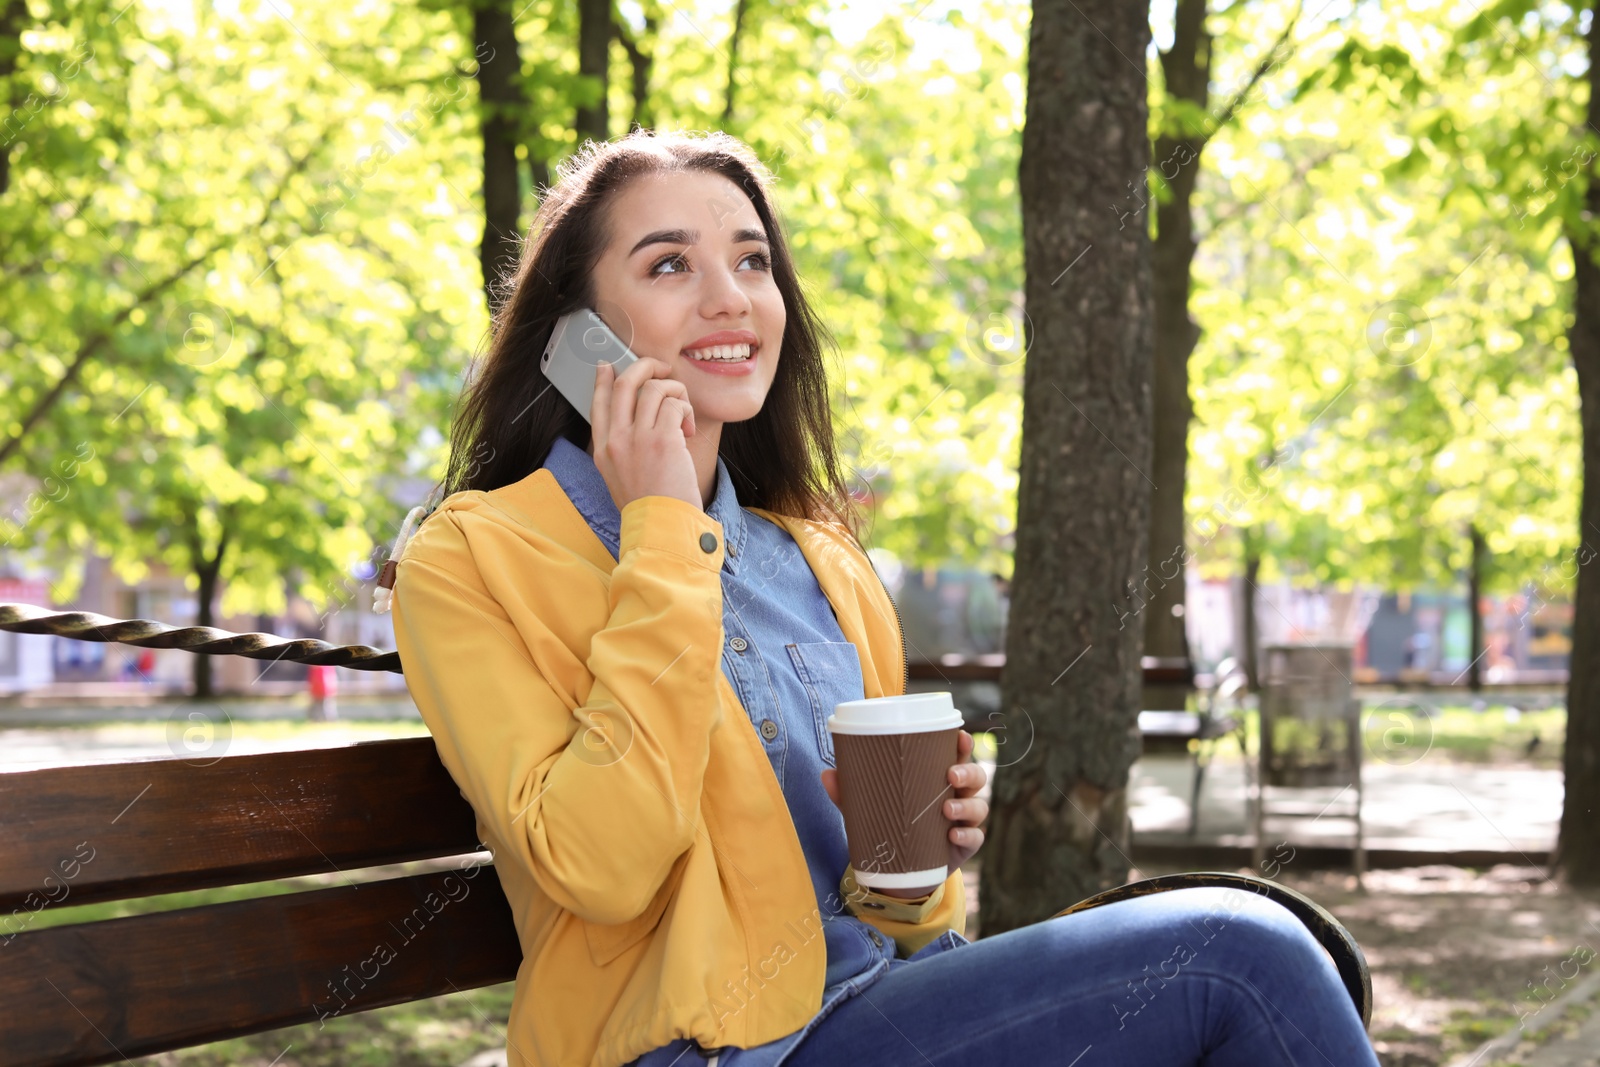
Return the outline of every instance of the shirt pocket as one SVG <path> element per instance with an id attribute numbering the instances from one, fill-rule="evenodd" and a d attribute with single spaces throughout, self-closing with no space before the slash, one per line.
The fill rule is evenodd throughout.
<path id="1" fill-rule="evenodd" d="M 859 654 L 853 642 L 831 642 L 789 643 L 786 647 L 793 666 L 807 694 L 822 760 L 829 766 L 835 766 L 833 742 L 826 723 L 836 704 L 864 698 L 864 683 Z"/>

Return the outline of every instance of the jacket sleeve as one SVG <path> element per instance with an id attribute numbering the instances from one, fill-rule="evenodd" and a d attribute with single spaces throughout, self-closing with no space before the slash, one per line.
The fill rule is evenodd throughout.
<path id="1" fill-rule="evenodd" d="M 579 592 L 576 582 L 593 580 L 579 568 L 541 567 L 538 553 L 468 507 L 442 509 L 422 525 L 397 564 L 393 604 L 394 630 L 407 685 L 446 767 L 474 810 L 499 862 L 520 863 L 554 903 L 591 923 L 622 924 L 644 912 L 701 825 L 700 801 L 712 730 L 723 718 L 716 683 L 721 674 L 723 537 L 720 523 L 684 500 L 653 495 L 632 501 L 622 510 L 619 559 L 611 577 L 607 623 L 591 637 L 585 663 L 592 684 L 574 708 L 538 664 L 569 653 L 537 614 Z M 539 596 L 490 595 L 543 581 Z"/>
<path id="2" fill-rule="evenodd" d="M 928 895 L 918 898 L 902 898 L 881 894 L 859 885 L 855 880 L 853 868 L 847 866 L 840 883 L 841 896 L 851 914 L 866 922 L 896 942 L 900 958 L 906 958 L 935 939 L 947 928 L 965 936 L 966 922 L 966 901 L 963 876 L 960 869 L 951 872 L 945 881 Z"/>

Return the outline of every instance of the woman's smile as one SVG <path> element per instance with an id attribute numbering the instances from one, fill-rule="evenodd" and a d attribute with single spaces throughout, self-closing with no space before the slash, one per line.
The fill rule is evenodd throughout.
<path id="1" fill-rule="evenodd" d="M 702 337 L 684 349 L 683 354 L 693 363 L 707 371 L 724 374 L 753 374 L 761 343 L 754 333 L 748 330 L 720 330 Z"/>

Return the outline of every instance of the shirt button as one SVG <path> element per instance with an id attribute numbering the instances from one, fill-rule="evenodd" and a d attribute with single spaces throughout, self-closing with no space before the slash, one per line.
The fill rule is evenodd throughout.
<path id="1" fill-rule="evenodd" d="M 705 532 L 700 535 L 699 542 L 700 546 L 705 553 L 710 554 L 715 552 L 717 547 L 717 538 L 712 532 Z"/>
<path id="2" fill-rule="evenodd" d="M 761 723 L 760 732 L 763 738 L 769 741 L 773 740 L 777 736 L 779 728 L 776 722 L 770 719 L 766 719 Z"/>
<path id="3" fill-rule="evenodd" d="M 744 652 L 748 647 L 748 642 L 741 637 L 735 637 L 730 640 L 730 647 L 737 652 Z"/>

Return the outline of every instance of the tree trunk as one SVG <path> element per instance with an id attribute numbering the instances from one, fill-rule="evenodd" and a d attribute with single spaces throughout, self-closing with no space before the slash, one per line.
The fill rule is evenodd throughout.
<path id="1" fill-rule="evenodd" d="M 1467 675 L 1469 690 L 1474 693 L 1482 692 L 1482 662 L 1486 651 L 1481 607 L 1482 591 L 1482 575 L 1486 554 L 1486 544 L 1481 530 L 1474 524 L 1469 524 L 1469 534 L 1471 545 L 1471 553 L 1468 588 L 1470 631 L 1469 664 Z"/>
<path id="2" fill-rule="evenodd" d="M 214 622 L 213 605 L 224 556 L 228 546 L 228 531 L 224 528 L 214 555 L 208 559 L 201 551 L 198 531 L 192 531 L 190 545 L 192 564 L 198 580 L 195 626 L 210 627 Z M 192 699 L 208 699 L 214 696 L 212 668 L 212 656 L 198 653 L 194 658 Z"/>
<path id="3" fill-rule="evenodd" d="M 1565 797 L 1555 864 L 1573 886 L 1600 886 L 1600 743 L 1600 574 L 1590 565 L 1600 548 L 1590 534 L 1600 528 L 1600 269 L 1595 259 L 1600 246 L 1592 230 L 1600 215 L 1600 183 L 1591 171 L 1586 177 L 1584 221 L 1567 231 L 1574 261 L 1575 298 L 1573 320 L 1569 330 L 1569 346 L 1579 382 L 1583 467 L 1572 638 L 1567 696 L 1567 730 L 1564 754 Z M 1587 126 L 1600 125 L 1600 71 L 1596 71 L 1596 24 L 1591 20 L 1585 37 L 1589 52 Z"/>
<path id="4" fill-rule="evenodd" d="M 1258 653 L 1260 642 L 1256 608 L 1259 585 L 1258 581 L 1261 562 L 1260 544 L 1254 532 L 1247 528 L 1241 533 L 1244 550 L 1244 586 L 1242 598 L 1243 632 L 1244 649 L 1241 661 L 1245 671 L 1249 691 L 1256 694 L 1260 691 Z"/>
<path id="5" fill-rule="evenodd" d="M 737 0 L 733 18 L 733 24 L 727 52 L 727 81 L 724 108 L 721 123 L 723 129 L 727 128 L 731 122 L 735 105 L 736 77 L 740 40 L 749 0 Z"/>
<path id="6" fill-rule="evenodd" d="M 13 137 L 22 120 L 18 118 L 18 112 L 24 98 L 12 78 L 18 66 L 23 47 L 21 40 L 22 31 L 29 22 L 26 0 L 8 0 L 0 11 L 0 84 L 6 87 L 0 101 L 5 107 L 6 118 L 0 120 L 0 197 L 8 191 Z"/>
<path id="7" fill-rule="evenodd" d="M 1148 550 L 1151 344 L 1150 247 L 1147 227 L 1123 225 L 1106 209 L 1148 165 L 1146 81 L 1141 63 L 1150 39 L 1145 6 L 1106 0 L 1037 0 L 1030 30 L 1027 107 L 1019 176 L 1024 238 L 1027 351 L 1012 617 L 1027 623 L 1008 627 L 1002 705 L 1017 759 L 996 769 L 991 840 L 986 847 L 981 918 L 985 937 L 1038 921 L 1093 893 L 1127 880 L 1128 867 L 1127 771 L 1140 750 L 1137 723 L 1143 633 L 1132 606 Z"/>
<path id="8" fill-rule="evenodd" d="M 542 200 L 543 191 L 550 183 L 550 173 L 548 161 L 541 155 L 535 154 L 533 145 L 529 145 L 527 163 L 531 190 L 536 202 Z"/>
<path id="9" fill-rule="evenodd" d="M 615 34 L 628 56 L 630 62 L 633 106 L 629 129 L 650 129 L 653 125 L 653 117 L 649 104 L 649 89 L 653 65 L 653 51 L 645 51 L 645 41 L 654 42 L 658 26 L 657 20 L 650 14 L 645 14 L 642 34 L 637 39 L 618 14 L 614 23 Z"/>
<path id="10" fill-rule="evenodd" d="M 476 55 L 489 57 L 479 63 L 476 75 L 480 91 L 481 134 L 483 145 L 483 191 L 485 226 L 479 252 L 484 287 L 491 314 L 497 311 L 502 295 L 495 290 L 501 277 L 513 273 L 518 257 L 520 193 L 517 155 L 519 116 L 526 107 L 522 88 L 520 56 L 515 30 L 511 0 L 492 0 L 484 6 L 473 9 Z"/>
<path id="11" fill-rule="evenodd" d="M 612 0 L 578 0 L 579 22 L 579 74 L 586 79 L 598 79 L 599 93 L 596 104 L 577 107 L 574 126 L 580 145 L 586 138 L 602 142 L 609 138 L 608 87 L 610 43 L 613 35 Z"/>
<path id="12" fill-rule="evenodd" d="M 1187 434 L 1193 411 L 1188 388 L 1187 364 L 1201 333 L 1189 314 L 1192 263 L 1196 250 L 1191 203 L 1205 140 L 1198 136 L 1177 138 L 1164 134 L 1156 139 L 1151 191 L 1164 184 L 1171 198 L 1156 207 L 1157 229 L 1152 248 L 1154 311 L 1153 446 L 1149 552 L 1145 578 L 1144 643 L 1146 656 L 1186 658 L 1186 529 L 1184 499 L 1186 484 Z M 1169 96 L 1191 102 L 1202 111 L 1207 107 L 1211 39 L 1204 26 L 1208 0 L 1177 0 L 1173 47 L 1159 53 Z M 1141 706 L 1147 709 L 1183 709 L 1186 705 L 1186 686 L 1152 686 L 1144 691 Z"/>

